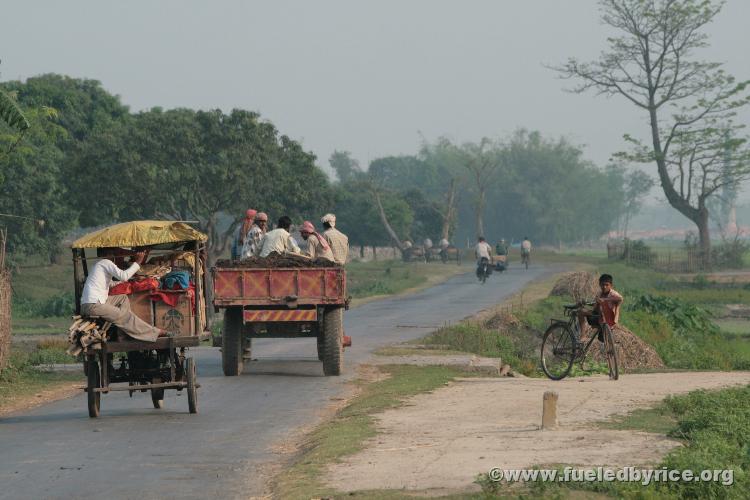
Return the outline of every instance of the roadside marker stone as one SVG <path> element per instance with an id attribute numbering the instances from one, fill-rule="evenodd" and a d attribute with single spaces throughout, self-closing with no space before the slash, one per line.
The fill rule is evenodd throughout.
<path id="1" fill-rule="evenodd" d="M 553 391 L 546 391 L 543 396 L 543 406 L 542 425 L 542 429 L 553 429 L 558 426 L 557 415 L 557 411 L 558 393 Z"/>

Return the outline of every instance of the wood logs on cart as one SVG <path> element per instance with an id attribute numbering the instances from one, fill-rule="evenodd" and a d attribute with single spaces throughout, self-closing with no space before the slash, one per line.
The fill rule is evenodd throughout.
<path id="1" fill-rule="evenodd" d="M 74 316 L 72 325 L 69 328 L 68 337 L 70 345 L 67 352 L 73 356 L 77 356 L 82 352 L 92 349 L 99 349 L 102 342 L 106 342 L 108 330 L 111 326 L 111 322 L 105 322 L 101 323 L 91 319 L 85 319 L 80 316 Z"/>

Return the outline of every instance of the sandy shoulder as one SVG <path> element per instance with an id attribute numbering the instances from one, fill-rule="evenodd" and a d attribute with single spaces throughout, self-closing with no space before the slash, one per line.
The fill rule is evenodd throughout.
<path id="1" fill-rule="evenodd" d="M 589 424 L 642 407 L 652 406 L 670 394 L 678 394 L 697 389 L 711 389 L 750 383 L 750 372 L 686 372 L 626 375 L 616 382 L 604 377 L 574 378 L 558 382 L 542 379 L 462 379 L 432 393 L 415 396 L 403 407 L 386 411 L 377 417 L 379 434 L 368 442 L 365 450 L 329 467 L 326 482 L 340 491 L 377 489 L 440 490 L 456 491 L 472 488 L 475 477 L 493 467 L 524 468 L 545 464 L 632 466 L 653 464 L 678 443 L 658 435 L 641 432 L 591 429 Z M 543 392 L 553 389 L 559 393 L 558 413 L 560 429 L 540 431 Z"/>

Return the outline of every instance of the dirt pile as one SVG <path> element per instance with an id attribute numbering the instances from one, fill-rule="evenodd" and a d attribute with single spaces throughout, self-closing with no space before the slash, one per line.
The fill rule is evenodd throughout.
<path id="1" fill-rule="evenodd" d="M 571 296 L 576 301 L 590 300 L 599 293 L 598 280 L 594 274 L 584 271 L 567 273 L 558 279 L 550 293 L 551 296 Z"/>
<path id="2" fill-rule="evenodd" d="M 274 252 L 267 257 L 253 257 L 239 260 L 223 259 L 217 260 L 216 267 L 258 268 L 295 268 L 318 267 L 342 267 L 338 264 L 326 259 L 319 258 L 314 260 L 301 255 L 287 254 L 279 254 Z"/>
<path id="3" fill-rule="evenodd" d="M 665 364 L 655 349 L 626 328 L 620 325 L 616 325 L 613 330 L 617 350 L 619 367 L 626 370 L 643 369 L 657 369 L 664 368 Z M 606 359 L 598 345 L 598 341 L 595 341 L 590 351 L 591 354 L 589 359 L 593 359 L 599 362 L 606 363 Z M 594 332 L 592 328 L 587 331 L 589 335 Z"/>

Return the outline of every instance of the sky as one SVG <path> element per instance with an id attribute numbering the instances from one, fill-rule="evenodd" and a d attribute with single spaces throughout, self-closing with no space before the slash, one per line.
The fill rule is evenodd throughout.
<path id="1" fill-rule="evenodd" d="M 0 80 L 15 80 L 50 72 L 98 80 L 134 111 L 156 107 L 230 110 L 237 107 L 256 111 L 315 154 L 323 167 L 334 150 L 349 150 L 363 165 L 380 156 L 417 153 L 421 141 L 446 136 L 458 142 L 505 136 L 520 127 L 538 130 L 548 136 L 564 136 L 585 148 L 585 157 L 601 165 L 624 146 L 623 133 L 643 136 L 648 124 L 641 112 L 622 99 L 572 94 L 563 90 L 571 85 L 544 66 L 561 63 L 571 55 L 586 60 L 597 57 L 611 31 L 600 23 L 596 0 L 380 0 L 158 1 L 154 0 L 104 1 L 26 1 L 5 3 L 0 24 Z M 712 43 L 704 58 L 724 63 L 726 69 L 740 79 L 750 78 L 749 0 L 730 0 L 708 31 Z"/>

